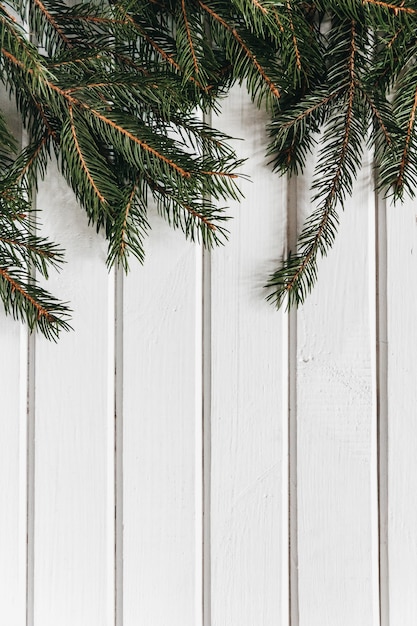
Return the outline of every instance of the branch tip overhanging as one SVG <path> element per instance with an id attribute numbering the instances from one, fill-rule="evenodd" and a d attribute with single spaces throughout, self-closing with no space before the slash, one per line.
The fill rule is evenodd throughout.
<path id="1" fill-rule="evenodd" d="M 0 267 L 0 274 L 4 279 L 10 286 L 12 292 L 17 291 L 24 299 L 28 303 L 33 306 L 37 313 L 37 320 L 39 321 L 43 318 L 50 324 L 59 320 L 53 315 L 34 298 L 30 295 L 28 291 L 20 285 L 18 281 L 15 280 L 5 268 Z"/>
<path id="2" fill-rule="evenodd" d="M 299 268 L 286 286 L 287 293 L 293 290 L 299 278 L 316 255 L 321 239 L 329 220 L 338 189 L 343 166 L 350 140 L 350 132 L 353 116 L 353 108 L 356 84 L 355 73 L 355 65 L 356 45 L 355 41 L 356 31 L 356 23 L 353 19 L 351 22 L 351 31 L 350 52 L 348 65 L 349 81 L 348 99 L 345 120 L 345 129 L 337 168 L 332 180 L 330 188 L 323 205 L 323 214 L 316 233 Z"/>

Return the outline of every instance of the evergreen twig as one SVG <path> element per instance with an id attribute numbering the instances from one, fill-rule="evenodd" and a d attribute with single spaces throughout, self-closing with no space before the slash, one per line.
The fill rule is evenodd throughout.
<path id="1" fill-rule="evenodd" d="M 301 232 L 298 247 L 271 277 L 269 298 L 279 306 L 302 303 L 316 281 L 319 257 L 329 251 L 337 232 L 338 210 L 352 191 L 364 148 L 373 149 L 379 188 L 396 199 L 413 193 L 417 180 L 417 68 L 417 0 L 283 0 L 154 0 L 145 3 L 138 0 L 87 1 L 69 7 L 63 0 L 0 0 L 0 80 L 14 99 L 30 140 L 21 150 L 0 110 L 0 295 L 6 310 L 52 338 L 68 326 L 68 310 L 36 282 L 63 265 L 62 250 L 37 233 L 32 201 L 39 179 L 45 176 L 50 159 L 54 157 L 92 224 L 108 238 L 108 264 L 120 263 L 127 271 L 131 254 L 143 263 L 148 230 L 147 207 L 151 199 L 172 226 L 181 228 L 189 239 L 201 238 L 205 246 L 221 243 L 226 238 L 224 201 L 239 197 L 236 175 L 242 164 L 228 144 L 229 138 L 199 122 L 195 111 L 219 109 L 221 99 L 234 82 L 245 83 L 254 102 L 270 111 L 268 154 L 276 171 L 291 175 L 301 173 L 317 144 L 317 163 L 313 185 L 315 207 Z"/>

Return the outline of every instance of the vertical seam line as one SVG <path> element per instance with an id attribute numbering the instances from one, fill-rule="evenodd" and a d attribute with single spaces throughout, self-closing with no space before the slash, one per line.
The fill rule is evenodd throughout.
<path id="1" fill-rule="evenodd" d="M 288 544 L 289 590 L 289 626 L 299 626 L 299 589 L 298 566 L 298 480 L 297 441 L 298 437 L 297 426 L 297 310 L 293 309 L 288 312 L 288 445 L 288 530 L 289 540 Z M 297 214 L 298 210 L 297 191 L 297 178 L 288 178 L 287 197 L 287 243 L 288 249 L 296 248 L 297 242 Z"/>
<path id="2" fill-rule="evenodd" d="M 114 341 L 115 345 L 114 356 L 114 518 L 114 587 L 115 600 L 114 607 L 115 613 L 114 626 L 123 626 L 123 558 L 124 554 L 123 535 L 123 488 L 124 484 L 123 477 L 123 276 L 121 268 L 116 268 L 114 285 L 115 293 L 114 324 Z"/>
<path id="3" fill-rule="evenodd" d="M 377 463 L 378 515 L 378 558 L 380 626 L 389 626 L 389 567 L 388 544 L 388 404 L 387 387 L 388 383 L 387 322 L 387 241 L 386 218 L 386 201 L 375 192 L 375 222 L 376 288 L 376 395 Z"/>

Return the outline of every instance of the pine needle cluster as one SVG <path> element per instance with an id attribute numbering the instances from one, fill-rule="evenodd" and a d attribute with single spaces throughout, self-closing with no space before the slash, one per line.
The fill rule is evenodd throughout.
<path id="1" fill-rule="evenodd" d="M 228 137 L 201 121 L 203 115 L 217 108 L 235 81 L 245 85 L 256 104 L 270 112 L 268 155 L 277 173 L 292 175 L 302 172 L 309 155 L 319 143 L 314 189 L 315 209 L 302 230 L 297 251 L 291 253 L 269 281 L 270 297 L 277 305 L 302 303 L 316 280 L 318 258 L 329 250 L 337 233 L 338 211 L 351 191 L 365 147 L 373 150 L 381 189 L 397 198 L 414 191 L 417 176 L 416 147 L 417 76 L 416 49 L 417 0 L 326 0 L 131 0 L 87 1 L 77 4 L 55 0 L 7 0 L 0 2 L 0 80 L 15 101 L 29 140 L 21 147 L 9 131 L 4 114 L 0 114 L 0 294 L 6 310 L 52 338 L 68 326 L 69 310 L 36 282 L 63 263 L 62 249 L 37 233 L 38 214 L 32 208 L 37 183 L 46 173 L 49 161 L 54 158 L 91 222 L 108 239 L 108 265 L 119 264 L 127 271 L 131 257 L 144 261 L 144 240 L 148 232 L 147 208 L 152 200 L 173 227 L 211 247 L 227 238 L 225 202 L 240 195 L 235 181 L 242 164 L 228 144 Z"/>

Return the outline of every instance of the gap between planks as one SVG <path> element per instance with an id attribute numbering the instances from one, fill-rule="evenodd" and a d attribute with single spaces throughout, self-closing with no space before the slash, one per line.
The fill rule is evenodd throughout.
<path id="1" fill-rule="evenodd" d="M 297 311 L 294 307 L 288 312 L 286 333 L 287 341 L 286 367 L 288 372 L 287 410 L 288 422 L 287 431 L 288 437 L 287 450 L 288 466 L 287 470 L 288 508 L 288 618 L 289 626 L 299 626 L 299 588 L 298 565 L 298 449 L 297 422 Z M 289 251 L 297 248 L 298 229 L 297 218 L 298 209 L 297 188 L 297 177 L 287 178 L 287 246 Z"/>
<path id="2" fill-rule="evenodd" d="M 20 536 L 25 539 L 21 544 L 21 550 L 25 552 L 19 556 L 20 562 L 25 564 L 24 596 L 26 604 L 25 611 L 25 626 L 34 626 L 34 587 L 35 551 L 34 547 L 35 539 L 35 334 L 29 332 L 27 326 L 23 324 L 20 334 L 20 422 L 21 444 L 20 473 L 21 479 L 20 492 L 22 500 L 20 509 L 24 514 L 24 519 L 22 519 Z"/>
<path id="3" fill-rule="evenodd" d="M 202 507 L 203 533 L 202 539 L 203 547 L 202 559 L 203 595 L 202 601 L 203 609 L 202 622 L 204 626 L 211 626 L 211 492 L 211 369 L 212 363 L 211 340 L 211 256 L 209 250 L 203 250 L 202 281 L 202 430 L 202 473 L 203 495 Z"/>
<path id="4" fill-rule="evenodd" d="M 121 268 L 113 268 L 109 277 L 108 336 L 108 477 L 107 477 L 109 492 L 108 526 L 109 538 L 108 554 L 109 564 L 113 563 L 113 567 L 109 566 L 108 587 L 108 603 L 107 612 L 111 624 L 115 626 L 123 626 L 123 273 Z"/>
<path id="5" fill-rule="evenodd" d="M 195 244 L 195 336 L 194 341 L 195 351 L 194 355 L 195 363 L 195 386 L 194 391 L 195 409 L 194 432 L 194 515 L 195 521 L 194 536 L 195 542 L 194 546 L 195 590 L 194 605 L 195 617 L 194 621 L 197 626 L 202 626 L 204 619 L 204 511 L 205 507 L 204 494 L 204 372 L 204 308 L 203 293 L 204 289 L 203 260 L 203 244 Z"/>
<path id="6" fill-rule="evenodd" d="M 21 485 L 21 493 L 25 495 L 25 502 L 21 509 L 25 514 L 25 541 L 22 549 L 26 550 L 25 559 L 26 563 L 25 572 L 26 626 L 34 626 L 35 616 L 35 499 L 36 414 L 35 401 L 36 377 L 35 357 L 36 353 L 36 332 L 30 332 L 26 323 L 21 327 L 20 336 L 20 397 L 21 401 L 20 414 L 20 431 L 24 439 L 21 446 L 21 476 L 25 483 Z M 22 130 L 22 147 L 28 144 L 28 138 L 26 132 Z M 36 279 L 36 270 L 32 265 L 30 269 L 31 279 Z M 36 197 L 33 201 L 33 208 L 36 209 Z M 35 230 L 35 224 L 31 222 L 31 229 Z"/>
<path id="7" fill-rule="evenodd" d="M 201 571 L 201 598 L 196 598 L 197 602 L 201 601 L 201 616 L 200 621 L 203 626 L 211 626 L 212 621 L 211 610 L 211 578 L 212 574 L 211 567 L 211 413 L 212 379 L 212 306 L 211 291 L 212 283 L 210 250 L 201 245 L 197 251 L 198 259 L 197 266 L 197 284 L 199 276 L 201 280 L 200 287 L 196 289 L 198 301 L 196 311 L 199 316 L 201 327 L 197 325 L 197 332 L 196 345 L 202 351 L 195 357 L 200 360 L 201 384 L 201 396 L 196 398 L 199 403 L 201 413 L 200 415 L 201 431 L 197 431 L 196 461 L 200 464 L 201 474 L 196 474 L 196 478 L 200 483 L 202 492 L 199 504 L 200 508 L 195 510 L 201 512 L 202 525 L 201 532 L 201 551 L 197 550 L 197 557 L 201 555 L 200 567 L 196 571 Z M 212 113 L 201 113 L 202 120 L 207 126 L 212 127 Z M 201 452 L 201 461 L 197 458 Z"/>
<path id="8" fill-rule="evenodd" d="M 389 569 L 388 546 L 388 342 L 387 319 L 387 246 L 386 201 L 375 191 L 375 282 L 376 292 L 375 297 L 376 315 L 375 334 L 376 356 L 376 446 L 378 514 L 378 558 L 379 614 L 380 626 L 389 626 Z"/>

